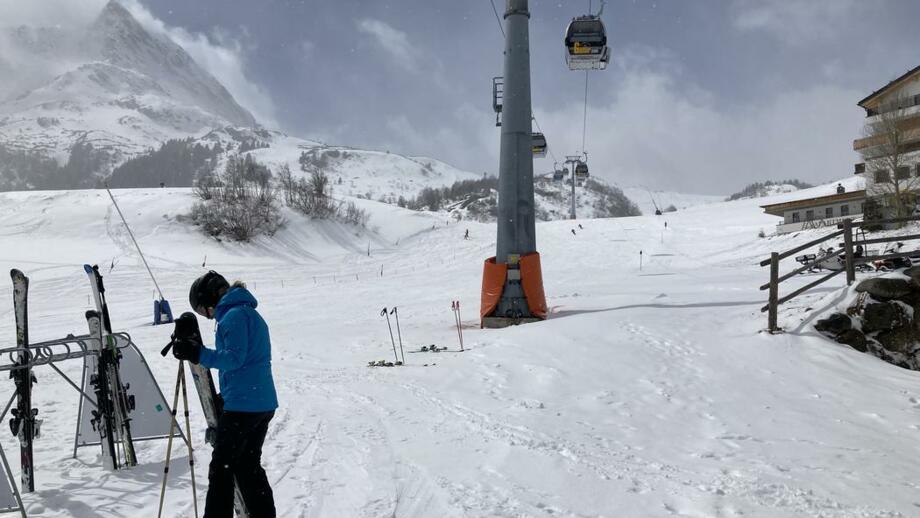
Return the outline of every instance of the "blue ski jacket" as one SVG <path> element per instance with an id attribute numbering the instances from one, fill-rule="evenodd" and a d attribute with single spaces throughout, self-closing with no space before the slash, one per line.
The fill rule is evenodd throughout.
<path id="1" fill-rule="evenodd" d="M 268 326 L 255 309 L 258 303 L 249 291 L 241 287 L 233 287 L 222 297 L 215 309 L 215 317 L 218 324 L 216 334 L 216 351 L 202 346 L 199 362 L 202 366 L 219 369 L 219 382 L 225 410 L 243 412 L 269 412 L 279 407 L 271 369 L 271 349 Z"/>

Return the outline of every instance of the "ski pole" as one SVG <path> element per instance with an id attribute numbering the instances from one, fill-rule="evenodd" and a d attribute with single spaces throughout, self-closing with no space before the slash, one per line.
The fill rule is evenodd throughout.
<path id="1" fill-rule="evenodd" d="M 391 312 L 391 314 L 394 314 L 396 322 L 399 342 L 400 348 L 400 353 L 402 357 L 403 364 L 405 364 L 405 359 L 403 345 L 401 338 L 401 333 L 399 321 L 398 316 L 398 311 L 397 307 L 394 307 Z"/>
<path id="2" fill-rule="evenodd" d="M 457 321 L 459 338 L 460 340 L 461 352 L 464 352 L 464 345 L 462 331 L 462 321 L 460 311 L 460 302 L 459 299 L 456 303 L 456 307 Z"/>
<path id="3" fill-rule="evenodd" d="M 392 333 L 392 328 L 390 323 L 389 316 L 388 308 L 384 307 L 381 312 L 381 316 L 385 316 L 387 321 L 389 331 L 393 348 L 394 356 L 396 362 L 399 362 L 399 358 L 396 352 L 395 341 L 394 337 Z"/>
<path id="4" fill-rule="evenodd" d="M 459 325 L 458 314 L 457 301 L 452 301 L 451 308 L 454 315 L 455 325 L 458 326 L 458 342 L 459 340 Z M 461 343 L 461 351 L 462 349 L 462 340 Z"/>

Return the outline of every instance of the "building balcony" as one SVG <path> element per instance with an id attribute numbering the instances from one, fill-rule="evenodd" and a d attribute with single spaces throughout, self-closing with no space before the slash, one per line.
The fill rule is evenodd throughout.
<path id="1" fill-rule="evenodd" d="M 915 114 L 898 122 L 899 129 L 904 133 L 899 137 L 904 148 L 902 152 L 908 152 L 920 150 L 920 114 Z M 884 135 L 873 135 L 854 140 L 853 147 L 854 151 L 860 152 L 864 152 L 869 149 L 886 143 L 886 139 Z"/>

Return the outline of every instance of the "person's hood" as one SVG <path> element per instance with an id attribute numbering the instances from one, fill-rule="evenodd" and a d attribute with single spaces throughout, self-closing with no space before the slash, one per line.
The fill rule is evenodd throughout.
<path id="1" fill-rule="evenodd" d="M 233 287 L 222 297 L 215 309 L 215 318 L 220 319 L 228 311 L 234 307 L 246 305 L 256 308 L 258 303 L 254 296 L 246 288 L 238 287 Z"/>

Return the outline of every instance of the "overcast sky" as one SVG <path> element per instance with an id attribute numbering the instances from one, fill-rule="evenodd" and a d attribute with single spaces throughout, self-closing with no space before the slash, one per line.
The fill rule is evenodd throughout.
<path id="1" fill-rule="evenodd" d="M 614 61 L 606 71 L 590 73 L 587 149 L 593 172 L 619 184 L 692 192 L 726 194 L 752 181 L 793 177 L 815 183 L 849 176 L 858 157 L 852 152 L 852 140 L 860 135 L 863 116 L 857 101 L 920 62 L 920 1 L 903 0 L 611 0 L 604 11 Z M 472 171 L 496 173 L 499 135 L 491 108 L 490 78 L 502 74 L 502 39 L 489 0 L 125 0 L 144 22 L 171 34 L 220 79 L 262 122 L 292 134 L 338 144 L 435 157 Z M 584 75 L 566 70 L 561 39 L 568 20 L 588 10 L 588 0 L 530 0 L 534 112 L 558 158 L 581 150 Z M 90 16 L 105 0 L 52 0 L 0 0 L 0 21 L 66 23 Z M 551 171 L 552 158 L 535 161 L 536 172 Z M 505 0 L 494 0 L 500 12 Z"/>

